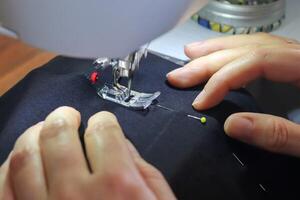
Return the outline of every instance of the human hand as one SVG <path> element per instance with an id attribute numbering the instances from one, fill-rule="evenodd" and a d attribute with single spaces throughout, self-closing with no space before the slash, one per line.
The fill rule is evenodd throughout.
<path id="1" fill-rule="evenodd" d="M 133 145 L 125 138 L 116 118 L 113 114 L 106 112 L 101 112 L 96 114 L 89 119 L 87 129 L 84 136 L 87 158 L 90 167 L 90 171 L 86 161 L 80 142 L 78 134 L 78 129 L 81 121 L 79 112 L 69 107 L 61 107 L 49 114 L 45 121 L 31 127 L 24 134 L 19 137 L 11 154 L 5 163 L 1 166 L 0 173 L 0 199 L 21 199 L 40 200 L 53 199 L 57 200 L 74 199 L 109 199 L 113 200 L 117 199 L 128 200 L 152 199 L 167 200 L 175 198 L 170 188 L 161 173 L 155 168 L 142 159 Z"/>
<path id="2" fill-rule="evenodd" d="M 230 36 L 223 37 L 187 45 L 185 49 L 186 54 L 192 61 L 185 66 L 175 70 L 167 75 L 168 80 L 171 84 L 180 88 L 187 88 L 204 82 L 208 80 L 203 90 L 194 101 L 193 105 L 195 109 L 201 110 L 210 108 L 220 103 L 229 90 L 240 88 L 256 78 L 261 77 L 274 81 L 289 83 L 300 87 L 300 45 L 297 41 L 271 35 L 270 34 L 260 33 L 261 34 Z M 230 116 L 226 121 L 224 127 L 227 134 L 232 137 L 247 143 L 256 145 L 265 149 L 275 152 L 288 154 L 300 157 L 300 126 L 285 119 L 278 117 L 269 115 L 250 113 L 238 113 Z"/>

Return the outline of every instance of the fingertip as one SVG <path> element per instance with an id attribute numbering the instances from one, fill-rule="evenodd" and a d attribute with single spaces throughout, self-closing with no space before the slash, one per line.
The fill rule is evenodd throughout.
<path id="1" fill-rule="evenodd" d="M 170 72 L 166 75 L 167 80 L 170 82 L 176 82 L 174 81 L 178 80 L 178 76 L 180 76 L 181 68 L 176 68 L 178 69 L 175 69 Z"/>
<path id="2" fill-rule="evenodd" d="M 185 48 L 191 48 L 198 47 L 204 44 L 204 41 L 196 41 L 198 42 L 193 42 L 186 45 L 185 44 Z"/>
<path id="3" fill-rule="evenodd" d="M 233 137 L 232 133 L 235 128 L 234 129 L 235 124 L 234 124 L 235 114 L 231 115 L 226 119 L 226 120 L 224 124 L 224 130 L 227 136 L 228 135 L 229 137 Z"/>
<path id="4" fill-rule="evenodd" d="M 238 139 L 242 141 L 247 142 L 249 143 L 252 137 L 254 126 L 253 121 L 248 117 L 239 113 L 235 114 L 234 114 L 228 117 L 224 124 L 224 130 L 226 134 L 230 137 Z"/>
<path id="5" fill-rule="evenodd" d="M 169 72 L 166 76 L 167 80 L 168 79 L 176 77 L 177 74 L 180 73 L 180 69 L 182 68 L 178 68 L 176 69 L 175 69 Z"/>
<path id="6" fill-rule="evenodd" d="M 201 83 L 204 80 L 196 73 L 198 73 L 198 69 L 193 68 L 187 65 L 185 66 L 174 70 L 167 74 L 167 79 L 170 84 L 178 88 L 182 88 L 180 89 L 191 87 Z"/>
<path id="7" fill-rule="evenodd" d="M 184 52 L 187 57 L 192 59 L 191 52 L 191 51 L 188 45 L 187 44 L 184 48 Z"/>
<path id="8" fill-rule="evenodd" d="M 181 68 L 177 68 L 179 69 L 176 69 L 168 73 L 166 76 L 168 83 L 169 83 L 174 86 L 180 88 L 182 87 L 182 82 L 181 73 L 180 75 Z"/>
<path id="9" fill-rule="evenodd" d="M 194 101 L 192 104 L 192 105 L 194 109 L 199 111 L 204 110 L 204 109 L 201 103 Z"/>
<path id="10" fill-rule="evenodd" d="M 207 102 L 206 98 L 207 94 L 205 90 L 203 89 L 200 93 L 195 99 L 192 105 L 196 110 L 204 110 L 208 108 L 209 108 L 209 104 L 207 104 Z"/>
<path id="11" fill-rule="evenodd" d="M 188 57 L 194 59 L 192 58 L 196 58 L 197 54 L 200 56 L 201 54 L 201 49 L 199 49 L 203 46 L 204 42 L 205 41 L 198 41 L 200 42 L 196 42 L 185 45 L 184 50 L 184 52 Z"/>

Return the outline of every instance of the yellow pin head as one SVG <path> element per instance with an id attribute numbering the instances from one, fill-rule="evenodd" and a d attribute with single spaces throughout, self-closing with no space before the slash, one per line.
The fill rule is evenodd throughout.
<path id="1" fill-rule="evenodd" d="M 205 117 L 201 117 L 200 120 L 201 123 L 204 124 L 207 122 L 207 118 Z"/>

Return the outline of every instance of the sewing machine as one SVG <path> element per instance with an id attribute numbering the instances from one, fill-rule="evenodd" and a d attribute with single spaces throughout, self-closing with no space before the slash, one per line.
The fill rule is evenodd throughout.
<path id="1" fill-rule="evenodd" d="M 132 80 L 134 72 L 139 67 L 139 63 L 142 57 L 146 56 L 147 46 L 140 47 L 166 32 L 175 26 L 179 21 L 187 18 L 205 4 L 206 0 L 141 0 L 137 1 L 129 0 L 93 0 L 89 1 L 71 0 L 54 0 L 50 1 L 30 0 L 25 1 L 19 0 L 2 0 L 0 3 L 0 21 L 2 26 L 9 32 L 14 33 L 23 40 L 38 47 L 53 51 L 60 54 L 74 57 L 89 58 L 96 58 L 101 55 L 106 57 L 98 59 L 94 63 L 95 69 L 101 71 L 110 66 L 113 71 L 113 84 L 105 84 L 98 88 L 98 94 L 103 98 L 125 106 L 137 109 L 145 109 L 159 96 L 159 92 L 149 94 L 132 90 Z M 129 81 L 126 87 L 119 83 L 120 78 L 125 78 Z M 90 78 L 97 78 L 95 73 L 90 75 Z"/>

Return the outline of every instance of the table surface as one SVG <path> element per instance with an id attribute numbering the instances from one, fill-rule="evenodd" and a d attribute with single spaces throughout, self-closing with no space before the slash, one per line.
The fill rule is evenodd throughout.
<path id="1" fill-rule="evenodd" d="M 8 90 L 20 80 L 29 72 L 34 69 L 44 64 L 54 57 L 55 57 L 55 54 L 51 53 L 32 47 L 21 42 L 21 41 L 4 36 L 0 36 L 0 96 Z"/>

